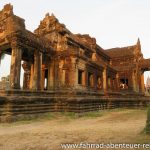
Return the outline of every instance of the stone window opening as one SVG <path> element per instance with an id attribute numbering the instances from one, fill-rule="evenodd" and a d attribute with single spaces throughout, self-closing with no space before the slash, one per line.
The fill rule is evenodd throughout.
<path id="1" fill-rule="evenodd" d="M 79 69 L 78 72 L 78 84 L 83 85 L 83 75 L 84 71 Z"/>

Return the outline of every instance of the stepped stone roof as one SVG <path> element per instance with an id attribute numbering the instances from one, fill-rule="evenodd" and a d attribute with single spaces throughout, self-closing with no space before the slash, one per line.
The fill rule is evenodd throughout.
<path id="1" fill-rule="evenodd" d="M 130 46 L 128 47 L 124 47 L 118 48 L 120 47 L 109 49 L 108 49 L 105 51 L 109 56 L 113 58 L 120 57 L 130 56 L 134 55 L 135 46 Z"/>

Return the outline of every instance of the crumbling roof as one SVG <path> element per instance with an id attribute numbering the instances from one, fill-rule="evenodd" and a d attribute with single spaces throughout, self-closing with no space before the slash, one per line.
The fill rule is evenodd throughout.
<path id="1" fill-rule="evenodd" d="M 117 48 L 119 47 L 116 48 L 108 49 L 105 51 L 107 55 L 108 54 L 111 58 L 123 57 L 128 56 L 133 56 L 134 55 L 135 45 L 133 46 L 125 47 Z"/>
<path id="2" fill-rule="evenodd" d="M 82 34 L 84 35 L 80 34 L 74 34 L 74 37 L 80 42 L 78 43 L 83 43 L 81 44 L 85 45 L 90 49 L 95 49 L 97 53 L 109 60 L 111 58 L 107 55 L 109 54 L 106 54 L 105 50 L 96 43 L 96 39 L 92 37 L 91 38 L 89 34 Z"/>

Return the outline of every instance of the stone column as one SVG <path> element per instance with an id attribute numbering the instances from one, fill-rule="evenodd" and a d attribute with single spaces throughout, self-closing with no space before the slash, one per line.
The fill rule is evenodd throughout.
<path id="1" fill-rule="evenodd" d="M 20 89 L 20 81 L 21 65 L 22 55 L 22 51 L 21 47 L 19 47 L 16 45 L 12 45 L 12 49 L 11 60 L 10 77 L 10 88 L 13 89 Z"/>
<path id="2" fill-rule="evenodd" d="M 132 81 L 133 91 L 137 92 L 136 91 L 137 89 L 136 88 L 136 77 L 134 71 L 132 73 Z"/>
<path id="3" fill-rule="evenodd" d="M 140 92 L 145 93 L 144 78 L 144 73 L 141 73 L 140 86 Z"/>
<path id="4" fill-rule="evenodd" d="M 132 74 L 132 78 L 133 82 L 132 80 L 133 84 L 133 91 L 138 92 L 139 92 L 139 84 L 140 86 L 139 82 L 140 78 L 139 72 L 136 71 L 135 73 L 134 70 Z"/>
<path id="5" fill-rule="evenodd" d="M 113 90 L 114 90 L 114 82 L 113 78 L 114 77 L 110 78 L 110 89 Z"/>
<path id="6" fill-rule="evenodd" d="M 31 67 L 29 63 L 28 62 L 24 62 L 22 65 L 23 69 L 24 69 L 24 73 L 23 84 L 23 89 L 26 90 L 30 88 L 30 73 Z"/>
<path id="7" fill-rule="evenodd" d="M 83 71 L 82 76 L 82 84 L 85 88 L 86 84 L 86 75 L 85 71 Z"/>
<path id="8" fill-rule="evenodd" d="M 139 72 L 139 69 L 136 74 L 136 92 L 139 92 L 140 86 L 141 83 L 139 81 L 141 80 L 141 76 Z"/>
<path id="9" fill-rule="evenodd" d="M 34 72 L 33 79 L 32 90 L 41 90 L 41 85 L 42 71 L 42 53 L 37 50 L 35 50 L 34 55 Z"/>
<path id="10" fill-rule="evenodd" d="M 115 78 L 113 78 L 112 81 L 112 89 L 115 90 L 116 90 Z"/>
<path id="11" fill-rule="evenodd" d="M 59 86 L 60 88 L 64 86 L 65 80 L 65 70 L 63 69 L 64 65 L 64 61 L 62 59 L 59 63 L 58 77 L 59 82 Z"/>
<path id="12" fill-rule="evenodd" d="M 29 89 L 32 89 L 33 83 L 34 70 L 34 64 L 31 64 L 30 75 L 30 84 Z"/>
<path id="13" fill-rule="evenodd" d="M 63 87 L 65 84 L 65 80 L 66 76 L 65 78 L 66 72 L 66 70 L 64 68 L 62 71 L 62 83 Z"/>
<path id="14" fill-rule="evenodd" d="M 69 86 L 73 87 L 71 88 L 76 88 L 78 79 L 78 73 L 76 65 L 76 58 L 73 58 L 72 56 L 71 61 L 71 65 L 70 63 L 71 67 L 70 65 L 69 78 Z"/>
<path id="15" fill-rule="evenodd" d="M 54 71 L 54 60 L 53 60 L 49 63 L 48 68 L 48 90 L 50 90 L 54 88 L 54 74 L 55 76 Z"/>
<path id="16" fill-rule="evenodd" d="M 119 76 L 117 72 L 116 77 L 115 81 L 116 79 L 116 90 L 119 90 Z"/>
<path id="17" fill-rule="evenodd" d="M 97 74 L 95 72 L 93 75 L 93 86 L 96 91 L 97 89 Z"/>
<path id="18" fill-rule="evenodd" d="M 108 77 L 108 87 L 107 87 L 110 91 L 111 87 L 111 79 L 112 78 Z"/>
<path id="19" fill-rule="evenodd" d="M 45 84 L 45 65 L 42 65 L 42 72 L 41 85 L 41 90 L 44 90 Z"/>
<path id="20" fill-rule="evenodd" d="M 104 68 L 103 73 L 103 89 L 106 94 L 107 91 L 107 72 L 106 68 Z"/>

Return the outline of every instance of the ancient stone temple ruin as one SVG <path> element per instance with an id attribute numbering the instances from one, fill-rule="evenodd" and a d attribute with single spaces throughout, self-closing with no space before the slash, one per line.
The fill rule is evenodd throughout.
<path id="1" fill-rule="evenodd" d="M 96 39 L 86 34 L 83 35 L 79 34 L 74 34 L 67 29 L 65 25 L 60 23 L 58 19 L 53 15 L 46 14 L 45 18 L 40 23 L 37 29 L 32 33 L 25 28 L 25 20 L 13 14 L 13 5 L 7 4 L 0 12 L 0 55 L 5 54 L 11 55 L 10 80 L 10 90 L 0 90 L 0 115 L 2 120 L 15 117 L 15 118 L 29 114 L 35 114 L 53 111 L 66 111 L 81 112 L 97 110 L 108 108 L 137 106 L 142 105 L 147 105 L 149 101 L 149 98 L 145 97 L 144 77 L 143 72 L 150 69 L 150 59 L 144 59 L 141 50 L 141 46 L 139 38 L 135 45 L 127 47 L 108 49 L 109 50 L 104 49 L 96 43 Z M 20 79 L 21 61 L 23 61 L 22 66 L 24 70 L 23 90 L 20 89 Z"/>

